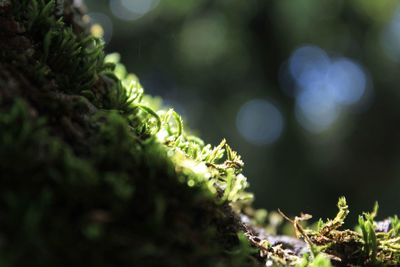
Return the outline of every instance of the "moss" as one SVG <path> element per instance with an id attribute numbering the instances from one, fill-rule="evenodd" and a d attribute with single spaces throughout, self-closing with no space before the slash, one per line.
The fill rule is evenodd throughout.
<path id="1" fill-rule="evenodd" d="M 1 0 L 0 5 L 0 160 L 0 266 L 184 266 L 260 266 L 266 264 L 288 264 L 302 266 L 328 266 L 332 264 L 381 264 L 396 265 L 399 261 L 398 218 L 392 218 L 389 230 L 383 233 L 378 231 L 378 224 L 374 222 L 375 212 L 360 217 L 359 232 L 347 230 L 339 231 L 348 212 L 344 198 L 339 201 L 339 214 L 333 219 L 321 224 L 319 230 L 304 228 L 300 223 L 311 216 L 303 215 L 292 220 L 297 237 L 307 242 L 264 234 L 266 212 L 251 209 L 252 194 L 247 191 L 248 183 L 242 173 L 243 163 L 240 157 L 224 140 L 215 147 L 205 143 L 185 128 L 181 118 L 173 109 L 164 109 L 158 99 L 145 95 L 137 76 L 128 73 L 120 61 L 118 54 L 104 55 L 102 41 L 88 34 L 82 9 L 71 1 L 37 0 Z"/>

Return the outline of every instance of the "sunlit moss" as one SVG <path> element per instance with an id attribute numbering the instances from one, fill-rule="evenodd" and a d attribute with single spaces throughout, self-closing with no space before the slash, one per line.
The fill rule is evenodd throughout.
<path id="1" fill-rule="evenodd" d="M 97 38 L 103 38 L 104 34 L 104 31 L 100 24 L 95 24 L 91 26 L 90 30 L 92 35 Z"/>

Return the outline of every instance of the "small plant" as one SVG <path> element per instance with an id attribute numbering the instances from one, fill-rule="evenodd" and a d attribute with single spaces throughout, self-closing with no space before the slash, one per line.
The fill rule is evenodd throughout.
<path id="1" fill-rule="evenodd" d="M 320 220 L 317 225 L 317 229 L 305 228 L 299 222 L 311 219 L 311 215 L 304 214 L 292 220 L 283 215 L 288 220 L 292 223 L 297 237 L 304 239 L 308 246 L 308 250 L 312 259 L 309 264 L 309 255 L 305 253 L 300 262 L 300 266 L 313 266 L 317 260 L 328 259 L 335 265 L 339 265 L 386 266 L 396 266 L 400 255 L 400 238 L 395 233 L 398 226 L 395 218 L 381 222 L 377 222 L 374 220 L 378 212 L 378 204 L 376 203 L 371 213 L 365 213 L 359 217 L 359 223 L 355 231 L 347 229 L 341 230 L 349 211 L 345 197 L 340 197 L 337 205 L 339 210 L 334 219 L 324 222 Z M 295 264 L 301 258 L 282 258 L 283 261 Z M 383 229 L 378 228 L 379 225 L 383 225 Z M 388 222 L 396 221 L 392 224 Z"/>

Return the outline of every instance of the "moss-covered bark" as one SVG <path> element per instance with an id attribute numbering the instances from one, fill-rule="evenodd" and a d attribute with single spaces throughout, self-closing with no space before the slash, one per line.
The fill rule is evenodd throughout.
<path id="1" fill-rule="evenodd" d="M 265 234 L 263 223 L 257 220 L 257 212 L 251 208 L 252 195 L 246 191 L 247 183 L 241 172 L 244 163 L 225 141 L 213 148 L 184 129 L 181 118 L 172 110 L 163 110 L 153 98 L 145 95 L 136 76 L 126 73 L 116 54 L 105 56 L 101 41 L 89 34 L 82 9 L 72 1 L 36 0 L 0 0 L 0 261 L 0 266 L 257 266 L 273 263 L 306 266 L 330 266 L 330 261 L 337 265 L 366 264 L 381 264 L 398 265 L 400 252 L 398 233 L 400 223 L 394 217 L 385 230 L 380 230 L 373 213 L 360 217 L 360 231 L 339 230 L 348 211 L 344 198 L 339 201 L 339 212 L 335 219 L 322 223 L 318 229 L 304 229 L 299 223 L 308 216 L 297 217 L 292 221 L 299 239 Z"/>
<path id="2" fill-rule="evenodd" d="M 160 143 L 154 134 L 159 126 L 151 109 L 135 98 L 135 104 L 129 99 L 127 89 L 114 72 L 115 64 L 105 62 L 101 42 L 88 35 L 80 7 L 67 0 L 64 4 L 53 1 L 0 1 L 0 43 L 1 51 L 0 74 L 0 174 L 0 266 L 187 266 L 191 264 L 207 266 L 238 266 L 251 260 L 235 252 L 240 244 L 237 234 L 241 227 L 228 203 L 218 204 L 204 187 L 197 183 L 192 187 L 187 186 L 188 179 L 194 175 L 178 168 L 171 159 L 165 146 Z M 141 94 L 137 91 L 129 94 Z"/>

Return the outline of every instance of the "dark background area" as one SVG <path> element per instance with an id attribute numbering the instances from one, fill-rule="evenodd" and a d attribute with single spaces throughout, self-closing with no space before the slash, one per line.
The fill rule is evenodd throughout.
<path id="1" fill-rule="evenodd" d="M 120 53 L 128 70 L 137 74 L 147 93 L 162 97 L 166 105 L 174 107 L 184 118 L 187 124 L 206 141 L 216 145 L 224 137 L 242 156 L 245 162 L 245 171 L 256 197 L 255 206 L 273 210 L 279 208 L 291 215 L 304 211 L 319 217 L 332 217 L 336 211 L 335 204 L 339 195 L 345 195 L 350 205 L 353 223 L 358 212 L 371 209 L 375 200 L 379 201 L 381 208 L 380 218 L 399 212 L 400 162 L 399 124 L 400 120 L 400 6 L 397 1 L 355 0 L 351 1 L 325 0 L 300 0 L 252 1 L 230 0 L 211 1 L 207 0 L 118 0 L 104 1 L 86 0 L 92 22 L 103 25 L 107 51 Z"/>

